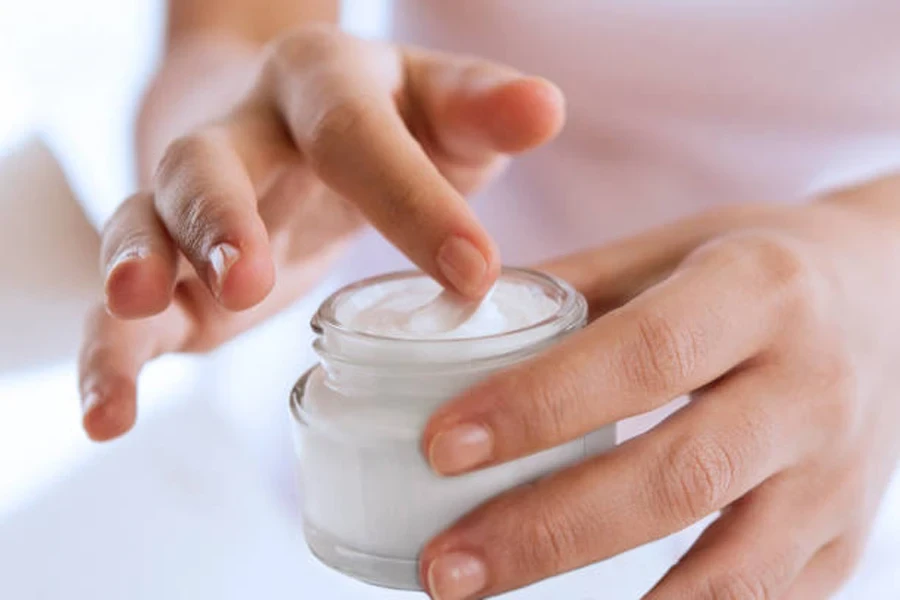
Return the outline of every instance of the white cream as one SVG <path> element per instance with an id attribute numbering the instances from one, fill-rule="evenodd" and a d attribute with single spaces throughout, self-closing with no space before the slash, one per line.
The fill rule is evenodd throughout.
<path id="1" fill-rule="evenodd" d="M 315 344 L 323 362 L 300 380 L 292 397 L 306 538 L 314 553 L 330 566 L 363 580 L 386 586 L 417 589 L 416 556 L 425 542 L 474 507 L 505 490 L 581 460 L 589 452 L 610 447 L 615 439 L 612 426 L 590 436 L 502 465 L 458 477 L 442 478 L 431 472 L 419 449 L 419 437 L 430 414 L 441 404 L 494 371 L 531 357 L 549 344 L 582 325 L 586 314 L 585 300 L 567 285 L 544 275 L 524 270 L 507 270 L 483 303 L 468 303 L 442 292 L 434 282 L 418 274 L 394 274 L 355 284 L 336 293 L 323 304 L 312 323 L 319 336 Z"/>
<path id="2" fill-rule="evenodd" d="M 511 279 L 500 279 L 481 302 L 468 301 L 450 292 L 442 291 L 438 284 L 429 278 L 421 277 L 392 280 L 361 289 L 338 306 L 336 313 L 338 322 L 355 331 L 388 337 L 410 339 L 453 339 L 491 336 L 528 327 L 547 319 L 559 308 L 559 304 L 542 290 L 524 282 Z"/>

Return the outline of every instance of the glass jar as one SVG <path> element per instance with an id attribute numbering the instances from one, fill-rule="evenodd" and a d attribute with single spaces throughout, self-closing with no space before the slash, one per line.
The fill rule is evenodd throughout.
<path id="1" fill-rule="evenodd" d="M 401 272 L 364 280 L 343 288 L 324 301 L 310 324 L 317 335 L 313 345 L 322 362 L 303 375 L 292 390 L 290 407 L 297 454 L 305 537 L 312 552 L 324 563 L 355 578 L 381 586 L 419 590 L 417 556 L 426 542 L 466 513 L 497 494 L 560 469 L 614 445 L 615 426 L 606 427 L 583 438 L 514 461 L 456 477 L 440 477 L 430 469 L 420 449 L 420 436 L 430 415 L 440 405 L 494 372 L 529 358 L 585 324 L 587 312 L 585 299 L 565 282 L 548 275 L 524 269 L 505 269 L 501 278 L 525 285 L 534 293 L 545 294 L 557 307 L 551 316 L 521 329 L 480 337 L 429 339 L 390 337 L 352 330 L 338 319 L 339 308 L 369 286 L 424 276 L 413 272 Z"/>

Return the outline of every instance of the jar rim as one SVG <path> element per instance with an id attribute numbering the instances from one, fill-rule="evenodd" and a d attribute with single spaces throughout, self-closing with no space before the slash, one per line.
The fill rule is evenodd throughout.
<path id="1" fill-rule="evenodd" d="M 338 289 L 325 299 L 310 321 L 310 327 L 316 335 L 321 336 L 327 333 L 336 333 L 340 335 L 379 343 L 413 345 L 424 344 L 450 347 L 514 337 L 520 334 L 547 327 L 556 323 L 564 330 L 580 323 L 586 318 L 586 304 L 582 295 L 567 282 L 555 276 L 534 269 L 517 267 L 502 267 L 501 276 L 511 276 L 532 281 L 547 289 L 556 291 L 562 300 L 552 314 L 534 323 L 514 329 L 486 335 L 446 338 L 411 338 L 360 331 L 347 327 L 339 321 L 336 314 L 338 305 L 347 295 L 375 284 L 410 278 L 426 276 L 421 272 L 409 269 L 374 276 L 362 279 Z"/>

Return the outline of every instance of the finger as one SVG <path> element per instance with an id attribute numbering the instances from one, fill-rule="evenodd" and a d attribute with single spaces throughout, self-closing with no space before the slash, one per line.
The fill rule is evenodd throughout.
<path id="1" fill-rule="evenodd" d="M 840 538 L 819 550 L 793 584 L 785 596 L 785 600 L 825 600 L 832 597 L 854 573 L 862 555 L 863 544 L 856 541 L 850 541 Z"/>
<path id="2" fill-rule="evenodd" d="M 562 128 L 565 116 L 564 97 L 557 87 L 544 79 L 526 76 L 514 69 L 486 61 L 415 49 L 405 51 L 407 88 L 416 101 L 406 108 L 405 118 L 407 125 L 424 146 L 443 174 L 462 192 L 472 192 L 504 166 L 508 155 L 520 153 L 540 145 L 553 138 Z"/>
<path id="3" fill-rule="evenodd" d="M 131 321 L 120 320 L 107 313 L 102 306 L 94 309 L 88 318 L 79 357 L 79 384 L 83 413 L 83 425 L 88 435 L 95 441 L 107 441 L 125 433 L 134 425 L 136 414 L 136 380 L 141 367 L 148 361 L 161 353 L 177 349 L 187 334 L 188 322 L 178 306 L 172 304 L 166 311 L 147 319 Z"/>
<path id="4" fill-rule="evenodd" d="M 267 232 L 257 210 L 255 189 L 231 136 L 237 131 L 236 127 L 230 132 L 217 128 L 209 129 L 178 140 L 169 147 L 157 171 L 155 205 L 159 216 L 179 248 L 221 304 L 230 310 L 243 310 L 263 300 L 274 285 L 274 267 L 269 249 Z"/>
<path id="5" fill-rule="evenodd" d="M 407 84 L 417 101 L 432 141 L 451 158 L 463 163 L 483 162 L 498 153 L 519 153 L 543 144 L 561 131 L 565 117 L 564 97 L 557 86 L 539 77 L 527 76 L 509 67 L 487 61 L 416 49 L 405 52 L 407 64 Z"/>
<path id="6" fill-rule="evenodd" d="M 742 240 L 711 248 L 683 266 L 675 275 L 551 349 L 546 354 L 500 373 L 442 406 L 430 419 L 423 436 L 423 448 L 436 472 L 454 474 L 519 457 L 568 441 L 623 418 L 645 413 L 719 378 L 766 347 L 780 325 L 779 316 L 785 282 L 774 281 L 782 275 L 769 273 L 768 258 L 755 255 L 772 251 Z"/>
<path id="7" fill-rule="evenodd" d="M 358 206 L 369 222 L 423 270 L 445 286 L 471 298 L 484 295 L 498 275 L 500 263 L 496 247 L 479 223 L 463 198 L 442 175 L 410 133 L 397 110 L 394 98 L 402 83 L 402 61 L 394 49 L 362 42 L 330 31 L 317 31 L 292 39 L 278 50 L 268 81 L 298 147 L 308 157 L 316 173 L 329 186 Z"/>
<path id="8" fill-rule="evenodd" d="M 715 600 L 719 598 L 783 598 L 821 546 L 835 534 L 834 519 L 829 519 L 819 498 L 791 489 L 797 485 L 788 475 L 765 484 L 725 511 L 719 519 L 711 525 L 678 564 L 673 567 L 644 600 Z"/>
<path id="9" fill-rule="evenodd" d="M 792 383 L 781 388 L 761 385 L 770 374 L 756 378 L 748 374 L 670 417 L 653 431 L 627 443 L 613 451 L 488 502 L 429 543 L 421 555 L 422 576 L 438 582 L 453 580 L 443 559 L 451 555 L 458 566 L 460 556 L 468 557 L 480 566 L 456 571 L 484 574 L 485 587 L 477 593 L 489 596 L 607 558 L 678 531 L 736 500 L 771 476 L 798 462 L 808 443 L 801 424 L 802 412 L 778 411 L 776 406 L 789 403 Z"/>
<path id="10" fill-rule="evenodd" d="M 113 314 L 121 318 L 137 318 L 149 316 L 163 311 L 171 301 L 176 274 L 176 253 L 173 242 L 155 211 L 152 194 L 138 193 L 127 200 L 121 205 L 104 228 L 101 249 L 101 260 L 105 274 L 106 307 Z"/>

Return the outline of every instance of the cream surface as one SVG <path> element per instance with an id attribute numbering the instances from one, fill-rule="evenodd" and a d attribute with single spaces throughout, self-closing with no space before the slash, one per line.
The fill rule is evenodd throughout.
<path id="1" fill-rule="evenodd" d="M 394 338 L 411 339 L 453 339 L 482 337 L 506 333 L 534 325 L 552 316 L 559 308 L 558 302 L 548 296 L 540 287 L 509 278 L 501 278 L 481 302 L 469 302 L 451 293 L 443 291 L 437 283 L 426 276 L 382 282 L 359 290 L 347 298 L 337 307 L 336 316 L 339 323 L 354 331 Z"/>

